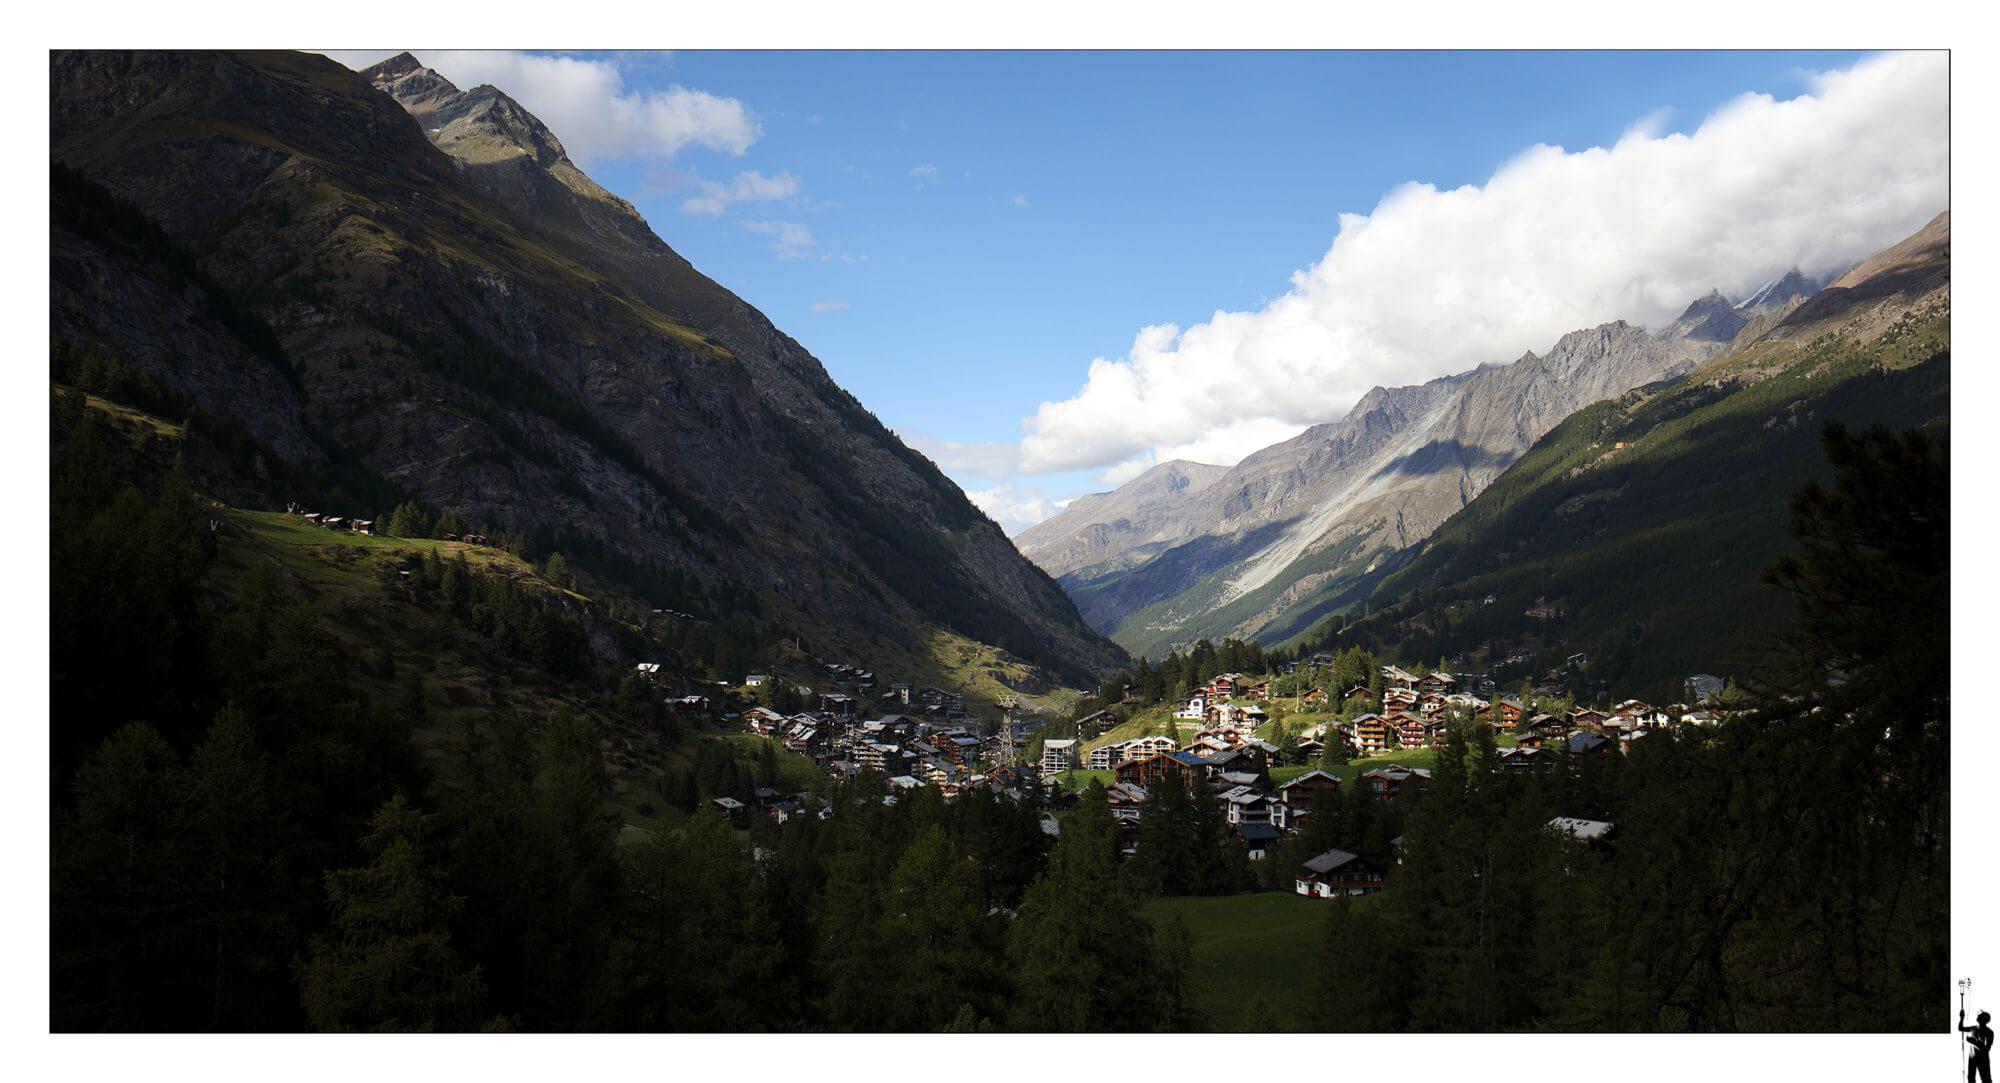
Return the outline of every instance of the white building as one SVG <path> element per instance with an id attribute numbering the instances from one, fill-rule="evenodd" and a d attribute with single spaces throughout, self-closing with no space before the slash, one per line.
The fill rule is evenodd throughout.
<path id="1" fill-rule="evenodd" d="M 1045 739 L 1042 772 L 1044 779 L 1048 779 L 1066 772 L 1080 768 L 1077 739 Z"/>

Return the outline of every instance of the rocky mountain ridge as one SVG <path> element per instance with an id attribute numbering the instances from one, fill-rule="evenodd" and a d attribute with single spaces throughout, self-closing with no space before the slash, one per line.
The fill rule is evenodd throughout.
<path id="1" fill-rule="evenodd" d="M 1118 520 L 1102 512 L 1128 505 L 1121 490 L 1095 500 L 1077 499 L 1060 515 L 1019 535 L 1021 550 L 1058 577 L 1091 623 L 1133 652 L 1159 655 L 1202 638 L 1255 637 L 1271 645 L 1300 633 L 1331 609 L 1357 600 L 1395 564 L 1396 554 L 1417 543 L 1474 497 L 1562 418 L 1591 402 L 1686 373 L 1729 346 L 1749 325 L 1771 314 L 1764 300 L 1744 308 L 1712 290 L 1656 334 L 1620 320 L 1566 334 L 1548 351 L 1403 388 L 1373 388 L 1343 417 L 1251 455 L 1175 505 L 1153 504 L 1151 518 Z"/>
<path id="2" fill-rule="evenodd" d="M 51 324 L 58 339 L 106 350 L 148 370 L 213 414 L 237 421 L 286 461 L 343 466 L 350 501 L 387 490 L 617 566 L 750 590 L 773 619 L 919 645 L 938 627 L 1003 648 L 1079 684 L 1119 662 L 1119 651 L 1082 624 L 1068 598 L 930 463 L 896 439 L 790 337 L 673 252 L 630 207 L 577 171 L 552 133 L 501 91 L 461 91 L 405 53 L 361 75 L 314 54 L 72 52 L 51 57 L 51 159 L 165 231 L 154 255 L 60 215 L 52 226 Z M 253 314 L 274 340 L 266 350 L 206 314 L 205 304 Z"/>

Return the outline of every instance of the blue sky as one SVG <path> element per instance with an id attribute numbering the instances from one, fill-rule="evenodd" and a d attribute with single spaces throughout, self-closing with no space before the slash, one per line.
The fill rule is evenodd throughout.
<path id="1" fill-rule="evenodd" d="M 1944 210 L 1944 176 L 1865 176 L 1795 192 L 1838 154 L 1850 165 L 1884 90 L 1850 86 L 1843 112 L 1827 79 L 1865 63 L 1865 54 L 1817 52 L 776 52 L 578 53 L 560 66 L 519 54 L 416 53 L 463 87 L 490 80 L 544 118 L 594 179 L 634 202 L 665 241 L 795 337 L 891 428 L 932 457 L 1012 531 L 1081 492 L 1110 487 L 1171 456 L 1225 462 L 1339 413 L 1372 384 L 1413 382 L 1548 346 L 1563 331 L 1616 317 L 1657 324 L 1710 286 L 1741 293 L 1793 263 L 1848 264 Z M 1378 249 L 1401 237 L 1396 254 L 1331 256 L 1345 216 L 1373 216 Z M 1941 62 L 1886 76 L 1897 93 L 1941 101 Z M 1629 265 L 1599 259 L 1597 237 L 1636 253 L 1702 245 L 1701 255 Z M 1551 206 L 1504 195 L 1495 173 L 1513 164 L 1517 188 L 1572 192 Z M 1885 147 L 1880 158 L 1942 156 L 1942 106 L 1917 149 Z M 1678 169 L 1702 179 L 1646 196 L 1646 180 Z M 1847 217 L 1808 241 L 1827 203 L 1848 207 Z M 1384 198 L 1415 181 L 1437 190 L 1412 192 L 1387 216 Z M 1809 94 L 1825 101 L 1816 115 L 1781 106 Z M 1767 172 L 1730 173 L 1773 147 Z M 1402 300 L 1358 300 L 1379 282 Z M 1690 140 L 1718 112 L 1733 122 Z M 1321 283 L 1295 278 L 1324 261 Z M 1368 221 L 1349 223 L 1357 253 Z M 358 67 L 381 54 L 336 54 Z M 652 120 L 606 121 L 649 108 Z M 1449 341 L 1423 329 L 1462 327 Z"/>

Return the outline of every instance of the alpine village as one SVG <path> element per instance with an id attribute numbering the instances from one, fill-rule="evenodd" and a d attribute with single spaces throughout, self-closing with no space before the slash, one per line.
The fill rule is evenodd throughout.
<path id="1" fill-rule="evenodd" d="M 1935 1030 L 1948 1009 L 1950 213 L 1830 275 L 1794 274 L 1755 297 L 1696 297 L 1664 331 L 1611 323 L 1462 379 L 1372 392 L 1347 415 L 1227 469 L 1171 462 L 1013 537 L 835 381 L 802 344 L 679 255 L 502 87 L 461 88 L 408 52 L 358 71 L 314 52 L 53 52 L 50 62 L 50 1029 L 60 1032 L 1901 1032 Z M 1204 501 L 1254 501 L 1273 455 L 1306 487 L 1311 463 L 1381 484 L 1276 563 L 1265 532 L 1204 527 Z M 1495 417 L 1488 470 L 1444 502 L 1401 482 L 1437 410 L 1391 406 L 1421 391 Z M 1243 510 L 1295 533 L 1307 508 Z"/>

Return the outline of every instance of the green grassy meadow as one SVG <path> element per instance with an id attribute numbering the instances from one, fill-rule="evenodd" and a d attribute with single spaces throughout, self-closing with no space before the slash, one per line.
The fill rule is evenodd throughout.
<path id="1" fill-rule="evenodd" d="M 1307 982 L 1311 957 L 1317 947 L 1329 901 L 1276 891 L 1227 896 L 1154 898 L 1143 904 L 1142 915 L 1159 926 L 1177 911 L 1193 937 L 1192 951 L 1199 1005 L 1216 1031 L 1232 1031 L 1240 1028 L 1248 1001 L 1261 992 L 1288 1028 L 1297 1026 L 1297 1001 Z M 1365 906 L 1373 897 L 1351 900 Z"/>

